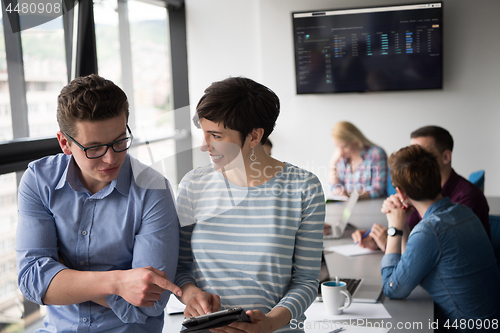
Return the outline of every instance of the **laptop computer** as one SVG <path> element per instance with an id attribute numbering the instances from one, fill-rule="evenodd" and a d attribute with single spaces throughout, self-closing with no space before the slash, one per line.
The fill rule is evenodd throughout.
<path id="1" fill-rule="evenodd" d="M 359 198 L 359 195 L 357 191 L 353 191 L 350 196 L 348 200 L 344 203 L 342 214 L 336 222 L 331 223 L 331 233 L 324 235 L 324 239 L 334 239 L 341 238 L 345 230 L 354 208 Z"/>
<path id="2" fill-rule="evenodd" d="M 377 303 L 380 299 L 383 291 L 382 286 L 381 280 L 372 278 L 353 278 L 339 277 L 339 281 L 345 282 L 347 286 L 347 289 L 350 293 L 352 297 L 352 302 L 359 303 Z M 320 282 L 318 289 L 318 295 L 317 300 L 322 302 L 321 291 L 321 283 L 328 281 L 333 281 L 336 279 L 331 279 L 328 273 L 325 260 L 322 253 L 322 258 L 320 276 L 319 278 Z"/>

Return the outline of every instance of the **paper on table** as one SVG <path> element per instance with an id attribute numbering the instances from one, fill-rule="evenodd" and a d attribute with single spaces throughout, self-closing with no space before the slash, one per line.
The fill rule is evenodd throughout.
<path id="1" fill-rule="evenodd" d="M 330 315 L 326 313 L 325 307 L 322 302 L 313 302 L 311 306 L 305 311 L 306 321 L 342 320 L 357 319 L 371 319 L 392 318 L 392 317 L 381 303 L 372 304 L 366 303 L 351 303 L 350 307 L 344 310 L 342 315 Z"/>
<path id="2" fill-rule="evenodd" d="M 348 257 L 353 256 L 379 253 L 382 251 L 378 250 L 372 250 L 364 248 L 361 247 L 355 244 L 349 244 L 347 245 L 332 246 L 324 249 L 326 251 L 330 251 L 335 252 Z"/>
<path id="3" fill-rule="evenodd" d="M 351 332 L 362 333 L 386 333 L 390 331 L 390 329 L 385 328 L 356 326 L 354 322 L 352 325 L 346 323 L 332 322 L 308 322 L 307 319 L 304 325 L 304 329 L 305 333 L 329 333 L 335 330 L 335 329 L 344 328 L 340 333 L 347 333 Z"/>

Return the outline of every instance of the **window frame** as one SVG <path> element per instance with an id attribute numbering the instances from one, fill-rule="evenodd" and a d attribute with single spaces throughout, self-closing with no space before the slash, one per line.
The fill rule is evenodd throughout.
<path id="1" fill-rule="evenodd" d="M 25 170 L 29 162 L 41 157 L 61 152 L 59 145 L 56 138 L 29 138 L 28 109 L 26 98 L 26 84 L 24 74 L 21 38 L 20 33 L 13 33 L 7 20 L 3 20 L 5 41 L 13 134 L 13 140 L 0 143 L 0 174 Z M 173 90 L 173 98 L 175 135 L 163 137 L 159 140 L 175 140 L 177 159 L 177 179 L 180 180 L 191 169 L 193 164 L 191 150 L 192 146 L 190 114 L 184 109 L 189 105 L 186 36 L 185 7 L 182 0 L 165 0 L 167 12 L 168 10 Z M 68 69 L 74 68 L 71 63 L 73 45 L 73 9 L 63 16 L 63 25 L 65 33 L 66 60 Z M 76 74 L 86 75 L 83 69 L 91 67 L 93 62 L 83 64 L 80 62 L 92 60 L 95 49 L 95 31 L 89 35 L 93 40 L 94 48 L 86 49 L 85 54 L 76 57 Z M 79 29 L 87 32 L 94 27 L 93 14 L 79 8 L 78 20 L 85 19 L 92 19 L 92 22 L 83 23 L 79 22 Z M 89 42 L 78 39 L 77 44 L 82 45 Z M 7 16 L 2 5 L 3 17 Z M 97 61 L 94 68 L 93 72 L 97 72 Z M 158 3 L 158 1 L 151 1 L 145 0 L 149 3 Z M 68 70 L 68 76 L 73 72 Z"/>

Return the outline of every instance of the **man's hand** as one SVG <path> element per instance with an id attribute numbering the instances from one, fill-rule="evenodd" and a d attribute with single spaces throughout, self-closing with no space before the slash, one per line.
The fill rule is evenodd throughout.
<path id="1" fill-rule="evenodd" d="M 381 212 L 385 214 L 390 213 L 392 209 L 398 208 L 402 208 L 403 206 L 403 201 L 400 195 L 398 194 L 394 194 L 389 197 L 385 200 L 384 201 L 381 210 Z"/>
<path id="2" fill-rule="evenodd" d="M 371 231 L 368 237 L 371 237 L 375 242 L 378 248 L 382 250 L 383 251 L 385 251 L 386 246 L 387 242 L 387 229 L 386 227 L 379 224 L 374 224 L 371 229 Z"/>
<path id="3" fill-rule="evenodd" d="M 182 296 L 182 290 L 170 281 L 167 277 L 165 273 L 152 267 L 145 267 L 121 271 L 117 271 L 117 289 L 114 294 L 121 296 L 128 302 L 133 305 L 141 307 L 153 307 L 156 301 L 160 300 L 162 294 L 165 290 L 169 290 L 178 296 Z"/>
<path id="4" fill-rule="evenodd" d="M 389 227 L 393 227 L 399 230 L 403 230 L 407 222 L 406 222 L 408 218 L 409 214 L 409 210 L 408 209 L 404 209 L 397 207 L 399 208 L 393 208 L 390 212 L 386 213 L 387 218 Z"/>
<path id="5" fill-rule="evenodd" d="M 372 238 L 371 233 L 368 235 L 363 239 L 362 237 L 366 232 L 366 230 L 359 229 L 352 233 L 351 236 L 352 238 L 354 243 L 357 243 L 360 247 L 369 249 L 374 250 L 378 250 L 379 248 L 375 240 Z"/>
<path id="6" fill-rule="evenodd" d="M 215 312 L 219 310 L 221 305 L 220 302 L 220 297 L 217 295 L 202 291 L 203 290 L 198 289 L 198 291 L 192 294 L 189 299 L 186 303 L 186 307 L 184 311 L 184 314 L 186 318 L 193 316 L 198 316 L 207 314 Z"/>

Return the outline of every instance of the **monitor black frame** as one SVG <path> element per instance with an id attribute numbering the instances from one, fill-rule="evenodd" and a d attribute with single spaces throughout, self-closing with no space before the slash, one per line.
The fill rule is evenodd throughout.
<path id="1" fill-rule="evenodd" d="M 349 8 L 340 8 L 324 10 L 315 10 L 291 12 L 293 31 L 294 61 L 296 92 L 298 95 L 307 94 L 324 94 L 352 92 L 404 91 L 417 90 L 438 90 L 443 89 L 443 26 L 443 22 L 444 10 L 442 1 L 431 1 L 433 2 L 399 4 L 368 6 Z M 438 11 L 439 28 L 437 29 L 433 38 L 438 37 L 439 60 L 433 60 L 429 59 L 433 66 L 437 68 L 439 74 L 433 78 L 426 78 L 429 82 L 414 80 L 380 80 L 379 82 L 383 84 L 390 83 L 385 87 L 370 87 L 369 83 L 357 81 L 367 86 L 361 88 L 343 87 L 337 88 L 333 87 L 329 90 L 325 88 L 326 83 L 316 82 L 317 89 L 304 89 L 301 85 L 302 81 L 298 78 L 304 77 L 301 73 L 301 68 L 305 68 L 299 57 L 299 52 L 297 28 L 298 28 L 296 14 L 302 14 L 311 15 L 307 18 L 317 21 L 319 17 L 329 19 L 331 15 L 324 15 L 328 12 L 339 13 L 337 17 L 345 18 L 349 15 L 365 14 L 357 11 L 364 11 L 370 15 L 377 13 L 377 9 L 389 9 L 379 11 L 383 16 L 387 12 L 395 12 L 402 13 L 407 11 L 411 14 L 414 9 L 405 9 L 397 10 L 398 7 L 404 8 L 422 6 L 423 10 L 433 9 Z M 409 63 L 420 64 L 424 59 L 419 53 L 417 56 L 405 54 L 406 59 L 413 60 Z M 376 59 L 379 61 L 388 61 L 395 55 L 390 55 L 385 59 Z M 360 61 L 368 60 L 367 55 L 362 55 Z M 330 71 L 332 80 L 338 78 Z M 325 66 L 325 72 L 329 69 Z M 338 69 L 339 65 L 338 66 L 333 69 Z M 339 86 L 344 83 L 340 82 Z M 309 68 L 305 71 L 308 72 Z"/>

